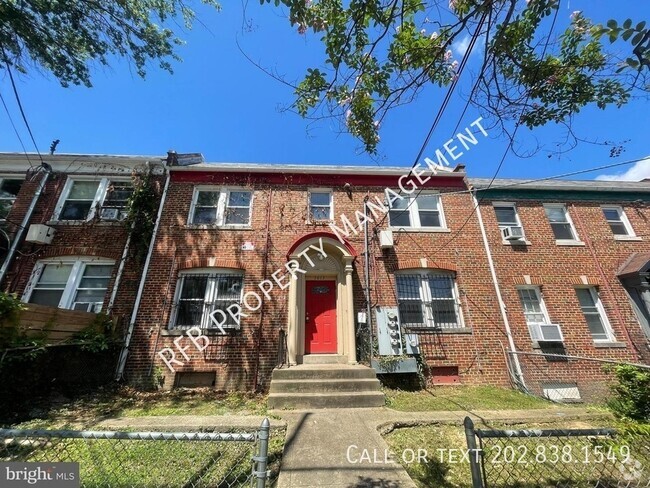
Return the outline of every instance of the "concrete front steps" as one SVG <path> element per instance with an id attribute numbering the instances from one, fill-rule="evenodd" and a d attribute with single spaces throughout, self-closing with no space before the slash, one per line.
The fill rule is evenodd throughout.
<path id="1" fill-rule="evenodd" d="M 341 356 L 331 355 L 329 359 L 307 359 L 311 356 L 305 356 L 305 364 L 274 370 L 273 372 L 268 403 L 269 409 L 345 408 L 382 407 L 385 403 L 384 395 L 380 390 L 380 384 L 373 369 L 359 365 L 342 364 Z"/>

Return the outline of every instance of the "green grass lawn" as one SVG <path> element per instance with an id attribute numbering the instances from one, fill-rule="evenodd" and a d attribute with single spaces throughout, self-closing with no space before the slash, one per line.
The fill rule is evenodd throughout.
<path id="1" fill-rule="evenodd" d="M 395 410 L 416 412 L 427 411 L 490 410 L 502 410 L 506 409 L 519 410 L 557 408 L 558 404 L 522 393 L 514 390 L 489 386 L 440 386 L 418 391 L 406 391 L 391 389 L 384 389 L 387 407 Z"/>
<path id="2" fill-rule="evenodd" d="M 172 415 L 267 415 L 266 396 L 242 392 L 218 393 L 211 389 L 176 389 L 171 391 L 145 392 L 126 387 L 100 389 L 92 394 L 82 396 L 74 400 L 62 398 L 42 402 L 34 406 L 30 414 L 31 419 L 17 423 L 4 420 L 3 425 L 11 425 L 15 428 L 54 428 L 87 429 L 106 418 Z"/>
<path id="3" fill-rule="evenodd" d="M 515 427 L 496 424 L 475 426 L 484 429 L 578 429 L 612 427 L 623 430 L 636 429 L 632 435 L 614 440 L 603 438 L 553 438 L 541 440 L 537 438 L 525 439 L 518 438 L 486 442 L 484 454 L 485 464 L 491 486 L 497 487 L 540 488 L 550 486 L 594 487 L 599 479 L 603 482 L 612 481 L 614 486 L 625 486 L 630 479 L 650 483 L 650 473 L 639 468 L 650 465 L 650 437 L 647 425 L 641 432 L 637 424 L 608 421 L 591 423 L 579 422 L 528 425 Z M 467 448 L 464 431 L 461 426 L 441 425 L 396 428 L 385 437 L 395 460 L 401 463 L 419 488 L 466 488 L 472 486 L 469 463 L 461 459 L 461 451 Z M 562 447 L 571 445 L 564 461 L 551 462 L 554 444 L 559 447 L 558 455 L 562 455 Z M 605 455 L 612 448 L 610 459 L 599 460 L 597 445 L 604 446 Z M 504 460 L 503 449 L 510 444 L 514 458 Z M 624 462 L 626 445 L 632 455 Z M 546 458 L 535 458 L 537 452 L 543 452 Z M 418 450 L 422 455 L 419 463 L 417 459 Z M 631 486 L 647 486 L 640 483 Z M 413 453 L 417 456 L 412 463 Z M 615 485 L 620 480 L 623 485 Z"/>

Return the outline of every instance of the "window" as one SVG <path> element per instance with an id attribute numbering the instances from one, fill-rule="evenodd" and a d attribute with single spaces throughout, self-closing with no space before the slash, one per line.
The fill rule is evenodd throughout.
<path id="1" fill-rule="evenodd" d="M 523 311 L 532 341 L 556 341 L 563 342 L 563 337 L 560 329 L 557 324 L 551 324 L 550 320 L 538 287 L 527 287 L 523 288 L 518 288 L 518 292 Z"/>
<path id="2" fill-rule="evenodd" d="M 133 192 L 133 187 L 131 182 L 119 181 L 114 181 L 109 183 L 104 200 L 101 206 L 101 211 L 100 218 L 108 220 L 122 220 L 126 217 L 127 213 L 126 209 L 128 201 Z"/>
<path id="3" fill-rule="evenodd" d="M 122 220 L 126 215 L 126 202 L 132 193 L 133 188 L 130 182 L 104 178 L 100 180 L 90 180 L 68 179 L 55 213 L 54 219 L 64 221 L 84 221 L 92 219 L 95 215 L 98 208 L 101 207 L 99 217 L 104 220 Z"/>
<path id="4" fill-rule="evenodd" d="M 516 207 L 514 203 L 493 203 L 497 221 L 497 222 L 501 231 L 505 228 L 516 228 L 520 230 L 521 238 L 524 238 L 523 230 Z M 511 235 L 519 235 L 514 233 Z"/>
<path id="5" fill-rule="evenodd" d="M 560 241 L 578 241 L 576 233 L 565 206 L 561 204 L 550 205 L 548 204 L 544 206 L 546 214 L 551 226 L 556 239 Z"/>
<path id="6" fill-rule="evenodd" d="M 594 341 L 614 341 L 610 325 L 599 297 L 598 293 L 594 287 L 590 288 L 576 288 L 576 293 L 583 313 L 587 322 L 588 327 Z"/>
<path id="7" fill-rule="evenodd" d="M 233 189 L 210 189 L 196 188 L 194 194 L 193 203 L 191 211 L 190 223 L 198 225 L 235 226 L 249 226 L 251 217 L 252 202 L 252 192 Z"/>
<path id="8" fill-rule="evenodd" d="M 430 328 L 451 329 L 463 327 L 457 291 L 453 275 L 449 273 L 436 273 L 425 272 L 414 274 L 402 274 L 396 275 L 396 282 L 398 297 L 398 304 L 401 323 L 406 327 L 419 328 Z"/>
<path id="9" fill-rule="evenodd" d="M 327 221 L 332 220 L 333 216 L 332 193 L 327 190 L 311 190 L 309 193 L 309 222 Z"/>
<path id="10" fill-rule="evenodd" d="M 58 260 L 39 261 L 36 266 L 33 274 L 22 301 L 48 306 L 97 313 L 101 311 L 114 265 L 113 261 L 94 259 L 83 259 L 65 258 Z"/>
<path id="11" fill-rule="evenodd" d="M 391 227 L 420 228 L 444 228 L 445 226 L 439 194 L 425 193 L 420 193 L 419 195 L 409 196 L 407 195 L 402 198 L 388 198 L 390 210 L 389 211 L 389 221 Z"/>
<path id="12" fill-rule="evenodd" d="M 174 307 L 175 309 L 173 325 L 176 328 L 189 328 L 198 326 L 203 329 L 213 328 L 218 329 L 210 317 L 216 310 L 222 310 L 214 318 L 224 328 L 239 328 L 236 320 L 228 311 L 229 306 L 241 303 L 243 286 L 243 273 L 230 273 L 223 271 L 208 272 L 208 270 L 202 270 L 198 272 L 188 272 L 181 275 L 179 279 Z"/>
<path id="13" fill-rule="evenodd" d="M 22 185 L 23 181 L 18 179 L 0 178 L 0 220 L 6 219 L 14 203 Z"/>
<path id="14" fill-rule="evenodd" d="M 611 230 L 615 237 L 634 237 L 635 234 L 627 217 L 621 207 L 602 207 L 605 218 L 611 229 Z"/>

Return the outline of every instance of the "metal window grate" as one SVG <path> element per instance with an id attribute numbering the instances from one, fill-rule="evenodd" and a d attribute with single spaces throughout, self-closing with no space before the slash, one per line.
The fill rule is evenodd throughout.
<path id="1" fill-rule="evenodd" d="M 223 312 L 214 316 L 224 328 L 238 328 L 238 323 L 228 310 L 231 305 L 240 303 L 243 284 L 243 274 L 188 274 L 181 277 L 180 288 L 177 301 L 174 305 L 176 310 L 174 328 L 184 328 L 199 327 L 207 329 L 216 327 L 210 317 L 217 309 Z"/>
<path id="2" fill-rule="evenodd" d="M 415 328 L 419 327 L 448 329 L 462 327 L 460 319 L 460 311 L 456 295 L 454 279 L 452 275 L 443 273 L 420 274 L 398 275 L 396 279 L 398 295 L 398 303 L 401 323 L 405 326 Z"/>

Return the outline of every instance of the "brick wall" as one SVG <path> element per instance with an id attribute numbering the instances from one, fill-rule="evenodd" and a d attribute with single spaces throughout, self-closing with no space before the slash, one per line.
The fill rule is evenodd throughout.
<path id="1" fill-rule="evenodd" d="M 540 287 L 551 322 L 560 324 L 565 340 L 563 350 L 565 354 L 634 362 L 650 362 L 650 350 L 623 286 L 616 276 L 617 271 L 633 252 L 650 252 L 650 234 L 647 222 L 650 212 L 646 206 L 624 200 L 608 200 L 607 204 L 622 206 L 640 240 L 632 241 L 615 240 L 601 208 L 602 201 L 579 199 L 576 194 L 568 193 L 565 199 L 535 200 L 500 196 L 499 200 L 515 203 L 529 245 L 507 245 L 502 240 L 491 198 L 482 199 L 480 206 L 517 350 L 546 353 L 546 349 L 532 343 L 516 287 L 529 282 Z M 524 360 L 530 364 L 525 376 L 537 383 L 550 375 L 571 382 L 579 381 L 581 390 L 588 395 L 598 382 L 608 378 L 601 364 L 584 362 L 558 362 L 537 358 L 544 364 L 537 364 L 531 359 Z M 592 340 L 574 288 L 583 285 L 584 278 L 596 288 L 615 336 L 616 343 L 598 345 Z M 543 203 L 565 203 L 582 245 L 568 246 L 558 245 L 544 210 Z M 559 352 L 556 348 L 547 352 Z"/>
<path id="2" fill-rule="evenodd" d="M 257 284 L 286 263 L 287 253 L 295 241 L 310 233 L 331 230 L 325 224 L 307 224 L 308 189 L 312 187 L 332 188 L 336 217 L 344 214 L 354 221 L 354 211 L 362 211 L 364 198 L 378 196 L 383 201 L 385 186 L 353 186 L 350 195 L 341 187 L 345 178 L 333 183 L 331 178 L 313 176 L 308 185 L 303 181 L 292 183 L 290 175 L 284 184 L 266 184 L 249 175 L 210 174 L 210 183 L 245 185 L 254 190 L 251 229 L 199 229 L 186 226 L 195 182 L 186 174 L 173 176 L 167 197 L 127 366 L 127 375 L 132 382 L 145 382 L 153 367 L 165 372 L 166 387 L 173 383 L 174 377 L 155 353 L 166 347 L 172 347 L 178 336 L 164 335 L 169 323 L 179 269 L 204 265 L 206 257 L 215 258 L 226 266 L 245 270 L 245 291 L 257 289 Z M 465 185 L 460 174 L 457 178 L 435 181 L 431 187 L 440 189 L 449 232 L 400 233 L 395 235 L 395 247 L 388 252 L 379 249 L 377 237 L 373 235 L 371 249 L 372 305 L 396 306 L 394 271 L 414 266 L 421 267 L 420 259 L 427 258 L 427 267 L 456 269 L 465 323 L 472 333 L 449 334 L 435 333 L 421 335 L 422 349 L 428 366 L 457 366 L 465 383 L 508 384 L 502 347 L 506 342 L 471 199 L 466 193 L 454 193 Z M 264 302 L 263 312 L 253 313 L 242 320 L 241 331 L 226 338 L 213 338 L 211 346 L 203 353 L 189 348 L 191 360 L 175 371 L 215 371 L 217 388 L 267 388 L 276 359 L 279 327 L 286 328 L 287 318 L 288 291 L 275 287 L 271 292 L 272 299 Z M 350 235 L 349 242 L 361 255 L 354 262 L 353 286 L 356 312 L 365 310 L 363 248 L 363 235 Z M 243 251 L 240 246 L 246 241 L 254 243 L 255 250 Z M 393 177 L 388 185 L 396 189 L 397 177 Z M 196 183 L 206 184 L 205 177 L 197 178 Z M 387 228 L 386 220 L 380 228 Z"/>

